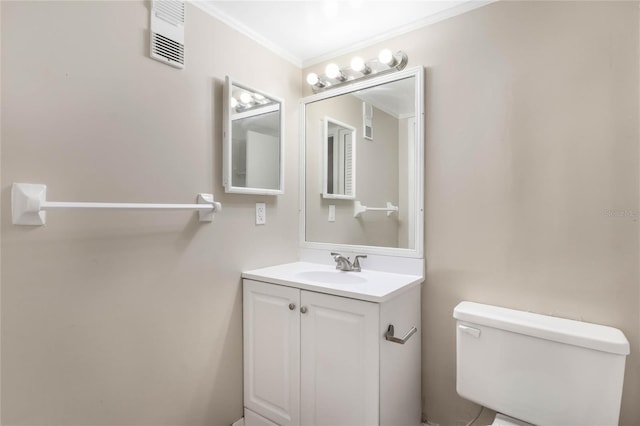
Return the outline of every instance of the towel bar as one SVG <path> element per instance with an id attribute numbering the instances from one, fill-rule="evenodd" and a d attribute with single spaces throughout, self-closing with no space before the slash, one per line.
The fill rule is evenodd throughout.
<path id="1" fill-rule="evenodd" d="M 46 210 L 57 209 L 119 209 L 142 210 L 194 210 L 199 212 L 199 221 L 204 222 L 212 222 L 214 213 L 221 211 L 222 207 L 221 203 L 215 202 L 212 194 L 200 193 L 197 198 L 197 204 L 165 204 L 143 203 L 107 203 L 85 202 L 55 202 L 46 200 L 46 185 L 40 184 L 14 183 L 12 187 L 12 223 L 18 225 L 44 225 L 46 221 Z"/>

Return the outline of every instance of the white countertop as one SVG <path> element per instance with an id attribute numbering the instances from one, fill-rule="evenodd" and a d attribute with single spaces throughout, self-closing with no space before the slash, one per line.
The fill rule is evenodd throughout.
<path id="1" fill-rule="evenodd" d="M 329 294 L 379 303 L 390 299 L 405 291 L 421 284 L 423 280 L 423 276 L 384 272 L 363 269 L 362 272 L 348 272 L 336 271 L 335 266 L 306 262 L 295 262 L 242 272 L 242 277 L 244 278 Z"/>

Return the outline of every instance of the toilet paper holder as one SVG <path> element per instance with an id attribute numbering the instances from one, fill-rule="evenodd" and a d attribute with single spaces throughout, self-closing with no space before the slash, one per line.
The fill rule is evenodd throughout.
<path id="1" fill-rule="evenodd" d="M 390 324 L 385 334 L 385 339 L 392 342 L 401 344 L 405 344 L 413 334 L 417 333 L 417 327 L 412 327 L 402 338 L 394 337 L 394 328 L 393 324 Z"/>

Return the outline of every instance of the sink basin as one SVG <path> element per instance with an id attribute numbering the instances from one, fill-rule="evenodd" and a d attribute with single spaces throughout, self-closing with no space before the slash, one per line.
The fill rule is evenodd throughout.
<path id="1" fill-rule="evenodd" d="M 337 270 L 335 271 L 304 271 L 295 273 L 296 277 L 303 280 L 319 282 L 330 284 L 332 283 L 341 284 L 359 284 L 367 281 L 364 277 L 357 275 L 359 272 L 345 272 Z"/>
<path id="2" fill-rule="evenodd" d="M 420 285 L 423 279 L 420 275 L 403 274 L 380 271 L 368 268 L 362 272 L 351 271 L 347 272 L 336 270 L 335 265 L 300 261 L 243 272 L 242 277 L 246 279 L 270 283 L 311 291 L 378 303 L 390 300 L 401 292 Z"/>

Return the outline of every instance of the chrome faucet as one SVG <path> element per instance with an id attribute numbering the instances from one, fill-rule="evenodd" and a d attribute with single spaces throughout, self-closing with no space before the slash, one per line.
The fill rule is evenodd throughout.
<path id="1" fill-rule="evenodd" d="M 336 269 L 343 271 L 352 271 L 353 269 L 353 265 L 350 261 L 348 257 L 345 257 L 339 253 L 333 252 L 332 251 L 331 255 L 336 263 Z"/>
<path id="2" fill-rule="evenodd" d="M 336 269 L 343 271 L 348 271 L 361 272 L 361 266 L 359 260 L 361 258 L 366 258 L 368 255 L 356 255 L 354 259 L 353 264 L 348 257 L 346 257 L 339 253 L 333 252 L 332 251 L 331 255 L 336 263 Z"/>

